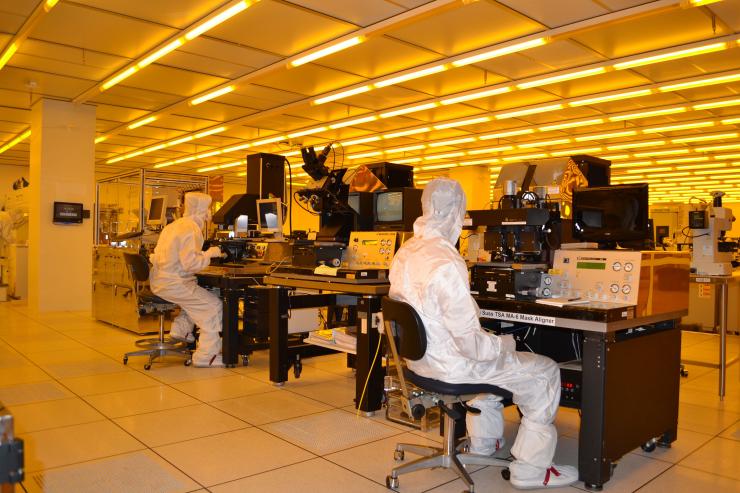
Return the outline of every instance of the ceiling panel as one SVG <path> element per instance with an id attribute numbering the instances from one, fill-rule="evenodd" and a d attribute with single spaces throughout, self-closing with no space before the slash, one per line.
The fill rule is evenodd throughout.
<path id="1" fill-rule="evenodd" d="M 525 15 L 550 28 L 556 27 L 608 13 L 608 10 L 590 0 L 560 0 L 556 1 L 548 0 L 499 0 L 501 3 L 506 5 L 512 9 Z"/>
<path id="2" fill-rule="evenodd" d="M 91 104 L 97 102 L 119 106 L 125 106 L 149 110 L 155 110 L 176 102 L 182 99 L 175 95 L 139 89 L 122 85 L 117 85 L 98 95 L 90 100 Z M 0 80 L 2 77 L 2 72 L 0 72 Z"/>
<path id="3" fill-rule="evenodd" d="M 358 117 L 365 114 L 368 114 L 367 110 L 353 106 L 348 105 L 337 102 L 338 103 L 328 103 L 320 105 L 296 108 L 295 111 L 286 111 L 285 114 L 302 117 L 323 122 L 334 121 L 354 117 Z"/>
<path id="4" fill-rule="evenodd" d="M 719 23 L 714 32 L 711 18 L 705 14 L 701 8 L 691 8 L 687 9 L 677 9 L 659 14 L 641 17 L 591 30 L 573 36 L 571 37 L 588 47 L 610 58 L 620 57 L 706 39 L 731 33 Z"/>
<path id="5" fill-rule="evenodd" d="M 524 51 L 523 55 L 542 64 L 555 70 L 579 66 L 604 61 L 605 57 L 571 40 L 563 39 Z"/>
<path id="6" fill-rule="evenodd" d="M 6 66 L 0 72 L 0 88 L 9 89 L 17 91 L 25 92 L 29 91 L 28 82 L 32 81 L 37 84 L 33 89 L 33 94 L 37 94 L 62 98 L 73 98 L 82 92 L 90 86 L 90 82 L 85 80 L 25 69 L 10 66 Z"/>
<path id="7" fill-rule="evenodd" d="M 299 67 L 284 71 L 280 71 L 259 77 L 254 79 L 253 83 L 265 86 L 301 94 L 308 96 L 320 94 L 357 83 L 364 82 L 364 78 L 345 72 L 312 64 L 306 64 Z"/>
<path id="8" fill-rule="evenodd" d="M 179 29 L 183 29 L 207 14 L 225 4 L 226 0 L 156 0 L 156 8 L 152 8 L 152 4 L 147 2 L 126 0 L 77 0 L 75 2 L 102 10 L 159 23 Z"/>
<path id="9" fill-rule="evenodd" d="M 160 64 L 178 69 L 182 69 L 229 79 L 234 79 L 242 76 L 255 70 L 257 68 L 249 66 L 211 58 L 202 55 L 176 50 L 165 57 Z"/>
<path id="10" fill-rule="evenodd" d="M 601 93 L 651 83 L 651 81 L 635 73 L 625 70 L 621 71 L 609 72 L 591 77 L 576 79 L 560 83 L 543 86 L 541 88 L 565 98 Z"/>
<path id="11" fill-rule="evenodd" d="M 224 104 L 220 102 L 208 101 L 195 106 L 184 105 L 176 111 L 178 115 L 205 119 L 214 121 L 214 122 L 231 120 L 256 113 L 258 110 L 243 107 Z"/>
<path id="12" fill-rule="evenodd" d="M 556 95 L 539 89 L 528 89 L 524 90 L 519 90 L 488 98 L 465 102 L 465 104 L 491 111 L 495 111 L 516 108 L 522 106 L 526 106 L 553 101 L 559 98 Z"/>
<path id="13" fill-rule="evenodd" d="M 372 37 L 359 45 L 323 58 L 316 62 L 321 65 L 334 68 L 369 78 L 379 77 L 390 73 L 426 63 L 441 58 L 440 54 L 399 40 L 384 36 Z"/>
<path id="14" fill-rule="evenodd" d="M 129 122 L 141 117 L 147 113 L 145 110 L 102 104 L 96 104 L 96 117 L 98 121 L 103 120 L 107 120 L 113 123 L 122 124 L 120 123 Z"/>
<path id="15" fill-rule="evenodd" d="M 408 81 L 399 84 L 398 86 L 407 88 L 433 96 L 441 96 L 477 88 L 482 86 L 506 81 L 507 79 L 498 75 L 473 66 L 466 66 L 453 69 L 426 77 Z"/>
<path id="16" fill-rule="evenodd" d="M 218 101 L 228 104 L 233 104 L 246 107 L 258 109 L 264 109 L 296 101 L 304 98 L 303 95 L 255 84 L 248 84 L 246 85 L 238 85 L 236 89 L 231 93 L 219 97 Z"/>
<path id="17" fill-rule="evenodd" d="M 417 22 L 389 31 L 388 35 L 449 56 L 490 45 L 536 32 L 543 29 L 542 25 L 507 8 L 487 1 L 478 1 L 457 9 L 449 10 L 437 15 L 428 17 Z"/>
<path id="18" fill-rule="evenodd" d="M 0 89 L 0 102 L 2 106 L 21 108 L 30 108 L 31 104 L 31 99 L 27 91 L 23 91 Z"/>
<path id="19" fill-rule="evenodd" d="M 328 16 L 336 18 L 361 26 L 366 26 L 400 13 L 406 9 L 385 0 L 291 0 L 289 3 L 300 5 L 315 11 L 321 12 Z"/>
<path id="20" fill-rule="evenodd" d="M 250 125 L 260 128 L 275 130 L 277 135 L 289 132 L 289 131 L 313 125 L 317 122 L 308 119 L 286 115 L 273 115 L 251 121 L 250 120 Z"/>
<path id="21" fill-rule="evenodd" d="M 379 110 L 412 103 L 425 99 L 428 99 L 428 95 L 398 86 L 388 86 L 380 89 L 376 89 L 370 92 L 349 97 L 342 100 L 345 104 L 353 105 L 370 110 Z"/>
<path id="22" fill-rule="evenodd" d="M 129 87 L 144 89 L 187 97 L 203 92 L 228 81 L 227 79 L 156 64 L 152 65 L 143 70 L 137 72 L 122 83 Z"/>
<path id="23" fill-rule="evenodd" d="M 185 117 L 172 114 L 164 116 L 158 117 L 157 120 L 148 125 L 140 127 L 131 131 L 133 135 L 138 135 L 137 130 L 141 129 L 145 132 L 148 127 L 156 127 L 191 132 L 201 130 L 213 126 L 219 122 L 215 121 Z"/>
<path id="24" fill-rule="evenodd" d="M 33 38 L 126 57 L 134 58 L 151 49 L 175 33 L 175 30 L 164 26 L 94 9 L 87 7 L 62 1 L 58 3 L 50 13 L 43 17 L 33 32 Z M 72 26 L 79 26 L 79 28 L 69 28 Z"/>
<path id="25" fill-rule="evenodd" d="M 0 32 L 11 33 L 16 33 L 38 4 L 40 0 L 4 0 L 0 5 Z M 4 46 L 3 42 L 0 47 Z"/>
<path id="26" fill-rule="evenodd" d="M 726 24 L 736 31 L 740 31 L 740 0 L 726 0 L 722 2 L 710 5 L 707 7 L 714 13 Z"/>
<path id="27" fill-rule="evenodd" d="M 195 39 L 189 42 L 184 46 L 176 51 L 179 52 L 190 53 L 203 56 L 211 59 L 239 65 L 255 67 L 263 67 L 281 59 L 281 57 L 256 49 L 245 46 L 237 42 L 230 42 L 202 36 Z"/>
<path id="28" fill-rule="evenodd" d="M 356 29 L 354 25 L 310 12 L 300 8 L 268 0 L 264 0 L 254 5 L 243 14 L 235 17 L 209 31 L 208 36 L 256 48 L 267 52 L 284 56 L 288 56 L 340 36 Z"/>
<path id="29" fill-rule="evenodd" d="M 477 63 L 475 65 L 488 71 L 513 80 L 539 75 L 549 72 L 552 69 L 547 65 L 534 60 L 526 55 L 518 53 L 512 54 Z"/>

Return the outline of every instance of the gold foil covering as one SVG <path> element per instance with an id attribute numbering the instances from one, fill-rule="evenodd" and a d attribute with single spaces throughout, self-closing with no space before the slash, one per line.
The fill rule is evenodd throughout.
<path id="1" fill-rule="evenodd" d="M 359 166 L 356 170 L 351 179 L 349 192 L 374 192 L 380 190 L 385 190 L 387 187 L 365 166 Z"/>
<path id="2" fill-rule="evenodd" d="M 572 212 L 572 203 L 573 191 L 575 188 L 588 186 L 588 181 L 575 162 L 571 159 L 569 159 L 564 170 L 560 185 L 561 218 L 571 218 Z"/>

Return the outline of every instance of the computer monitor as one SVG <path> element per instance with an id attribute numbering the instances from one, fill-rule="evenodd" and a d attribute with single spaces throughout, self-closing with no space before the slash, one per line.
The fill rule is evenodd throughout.
<path id="1" fill-rule="evenodd" d="M 376 230 L 412 231 L 414 221 L 422 214 L 421 201 L 422 190 L 413 188 L 397 188 L 376 192 L 374 198 L 374 226 Z"/>
<path id="2" fill-rule="evenodd" d="M 641 184 L 619 185 L 576 189 L 573 194 L 573 236 L 583 241 L 608 243 L 650 239 L 650 230 L 648 222 L 648 184 Z"/>
<path id="3" fill-rule="evenodd" d="M 273 199 L 261 199 L 256 201 L 259 230 L 263 233 L 272 233 L 279 237 L 282 233 L 283 218 L 282 203 L 278 197 Z"/>
<path id="4" fill-rule="evenodd" d="M 153 197 L 150 202 L 146 224 L 149 226 L 162 226 L 166 224 L 166 213 L 167 209 L 166 204 L 166 196 L 160 196 L 158 197 Z"/>

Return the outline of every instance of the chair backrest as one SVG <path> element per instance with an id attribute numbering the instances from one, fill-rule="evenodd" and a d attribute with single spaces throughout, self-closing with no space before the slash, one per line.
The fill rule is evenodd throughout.
<path id="1" fill-rule="evenodd" d="M 399 356 L 413 361 L 421 359 L 425 354 L 427 346 L 427 339 L 424 324 L 415 309 L 410 305 L 401 301 L 397 301 L 385 296 L 382 300 L 381 304 L 384 321 L 395 324 L 396 337 L 399 342 Z"/>
<path id="2" fill-rule="evenodd" d="M 123 252 L 123 256 L 126 263 L 133 278 L 137 282 L 142 283 L 148 280 L 149 276 L 149 265 L 147 260 L 143 255 Z"/>

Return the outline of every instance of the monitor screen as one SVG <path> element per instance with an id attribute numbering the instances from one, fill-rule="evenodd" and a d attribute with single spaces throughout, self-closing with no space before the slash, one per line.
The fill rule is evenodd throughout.
<path id="1" fill-rule="evenodd" d="M 280 231 L 282 226 L 281 221 L 280 199 L 265 199 L 257 201 L 258 216 L 259 226 L 262 231 Z"/>
<path id="2" fill-rule="evenodd" d="M 53 222 L 63 224 L 77 224 L 82 223 L 83 215 L 83 204 L 79 203 L 59 202 L 54 202 L 53 213 Z"/>
<path id="3" fill-rule="evenodd" d="M 648 239 L 650 235 L 648 220 L 648 184 L 633 184 L 631 185 L 621 185 L 576 189 L 573 195 L 573 233 L 575 237 L 585 241 L 603 242 L 641 240 Z"/>
<path id="4" fill-rule="evenodd" d="M 165 201 L 165 197 L 153 197 L 150 202 L 150 204 L 148 216 L 147 223 L 152 224 L 162 224 L 163 219 L 165 215 L 166 206 Z"/>
<path id="5" fill-rule="evenodd" d="M 395 222 L 403 220 L 403 191 L 390 191 L 388 192 L 380 192 L 376 198 L 375 209 L 375 218 L 377 222 Z"/>
<path id="6" fill-rule="evenodd" d="M 360 197 L 358 193 L 350 193 L 347 200 L 348 204 L 353 210 L 359 214 L 360 212 Z"/>

